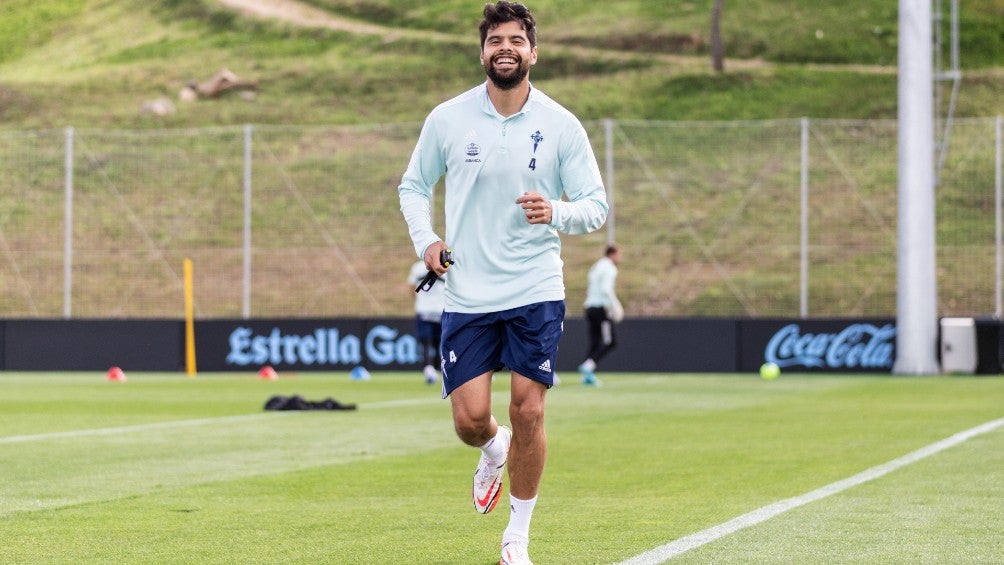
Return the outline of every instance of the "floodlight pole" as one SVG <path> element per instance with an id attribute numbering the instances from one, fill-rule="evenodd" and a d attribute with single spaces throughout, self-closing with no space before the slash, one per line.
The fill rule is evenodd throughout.
<path id="1" fill-rule="evenodd" d="M 934 156 L 934 132 L 932 18 L 931 0 L 899 0 L 898 100 L 898 140 L 897 317 L 896 358 L 893 369 L 896 374 L 936 374 L 941 371 L 936 358 L 938 331 L 935 255 Z"/>

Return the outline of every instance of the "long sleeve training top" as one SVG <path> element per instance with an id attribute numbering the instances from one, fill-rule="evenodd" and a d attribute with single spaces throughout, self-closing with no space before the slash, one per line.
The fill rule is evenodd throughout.
<path id="1" fill-rule="evenodd" d="M 608 210 L 601 174 L 584 129 L 575 116 L 541 92 L 531 87 L 529 98 L 520 112 L 504 118 L 495 110 L 488 96 L 486 82 L 436 107 L 426 119 L 417 144 L 398 189 L 401 207 L 417 254 L 421 258 L 429 245 L 441 239 L 452 249 L 455 263 L 450 269 L 446 292 L 446 311 L 472 313 L 500 311 L 539 302 L 565 299 L 559 233 L 578 234 L 596 230 L 604 223 Z M 549 200 L 553 211 L 550 225 L 530 225 L 516 199 L 526 192 L 539 192 Z M 434 186 L 445 174 L 446 238 L 432 230 L 430 208 Z"/>

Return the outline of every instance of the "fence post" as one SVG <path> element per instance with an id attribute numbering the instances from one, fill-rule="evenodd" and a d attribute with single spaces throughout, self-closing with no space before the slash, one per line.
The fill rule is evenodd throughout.
<path id="1" fill-rule="evenodd" d="M 73 245 L 72 239 L 73 233 L 73 190 L 74 174 L 73 170 L 74 152 L 73 146 L 74 138 L 74 127 L 65 128 L 64 183 L 65 202 L 64 207 L 64 294 L 63 317 L 69 319 L 72 313 L 72 267 Z"/>
<path id="2" fill-rule="evenodd" d="M 244 191 L 243 244 L 243 268 L 242 313 L 243 319 L 248 319 L 250 315 L 251 258 L 251 236 L 252 186 L 251 182 L 252 168 L 252 127 L 249 123 L 244 126 L 244 163 L 243 186 Z"/>
<path id="3" fill-rule="evenodd" d="M 1000 320 L 1002 313 L 1002 278 L 1004 278 L 1004 254 L 1002 254 L 1002 237 L 1004 230 L 1004 217 L 1002 217 L 1002 204 L 1004 204 L 1002 196 L 1002 177 L 1004 177 L 1004 155 L 1004 148 L 1004 140 L 1002 140 L 1002 124 L 1004 124 L 1004 116 L 997 116 L 995 123 L 995 238 L 996 260 L 995 295 L 995 317 Z"/>
<path id="4" fill-rule="evenodd" d="M 604 120 L 605 136 L 605 160 L 607 201 L 609 209 L 607 219 L 607 243 L 612 244 L 616 241 L 615 228 L 615 217 L 614 206 L 615 186 L 614 177 L 615 173 L 614 162 L 614 146 L 613 142 L 614 128 L 614 121 L 608 118 Z"/>
<path id="5" fill-rule="evenodd" d="M 800 195 L 800 318 L 808 318 L 808 231 L 809 227 L 808 200 L 809 166 L 809 120 L 806 116 L 800 119 L 801 134 Z"/>

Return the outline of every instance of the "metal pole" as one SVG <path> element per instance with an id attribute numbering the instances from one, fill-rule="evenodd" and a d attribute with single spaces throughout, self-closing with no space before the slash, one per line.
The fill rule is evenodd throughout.
<path id="1" fill-rule="evenodd" d="M 940 83 L 944 76 L 942 25 L 943 27 L 942 0 L 935 0 L 933 3 L 933 39 L 935 46 L 933 50 L 934 62 L 934 79 Z M 935 114 L 935 129 L 937 141 L 936 148 L 940 154 L 942 145 L 944 126 L 940 113 L 943 104 L 942 99 L 942 90 L 939 83 L 933 90 Z"/>
<path id="2" fill-rule="evenodd" d="M 74 174 L 73 170 L 74 152 L 73 144 L 74 140 L 74 127 L 66 127 L 65 132 L 65 140 L 64 191 L 65 195 L 64 214 L 65 221 L 64 232 L 64 299 L 63 318 L 70 319 L 72 312 L 72 278 L 73 246 L 72 242 L 73 230 L 73 188 Z"/>
<path id="3" fill-rule="evenodd" d="M 995 126 L 995 236 L 996 262 L 995 301 L 995 314 L 997 319 L 1002 318 L 1002 279 L 1004 279 L 1004 253 L 1002 253 L 1002 237 L 1004 237 L 1004 214 L 1002 214 L 1002 205 L 1004 205 L 1004 196 L 1002 186 L 1002 177 L 1004 177 L 1004 157 L 1002 157 L 1004 142 L 1002 138 L 1002 124 L 1004 124 L 1004 117 L 997 116 Z"/>
<path id="4" fill-rule="evenodd" d="M 951 31 L 950 44 L 950 63 L 952 71 L 960 71 L 959 46 L 959 5 L 958 0 L 952 0 L 951 5 L 951 18 L 950 27 Z"/>
<path id="5" fill-rule="evenodd" d="M 961 72 L 959 64 L 959 21 L 958 0 L 952 0 L 950 8 L 949 36 L 949 70 L 944 72 L 942 51 L 944 43 L 941 32 L 943 21 L 941 10 L 941 1 L 937 0 L 936 7 L 934 28 L 935 40 L 935 70 L 934 79 L 937 83 L 934 89 L 934 106 L 936 113 L 936 123 L 937 141 L 935 145 L 937 156 L 937 165 L 935 169 L 935 187 L 940 186 L 942 173 L 950 143 L 950 138 L 954 122 L 954 116 L 961 79 Z M 940 83 L 944 81 L 951 81 L 951 90 L 949 94 L 948 104 L 943 122 L 940 115 L 942 104 L 942 89 Z"/>
<path id="6" fill-rule="evenodd" d="M 614 203 L 615 187 L 614 176 L 615 172 L 614 167 L 614 147 L 613 143 L 614 129 L 614 121 L 608 118 L 604 120 L 605 134 L 605 154 L 606 184 L 607 200 L 609 209 L 607 220 L 607 240 L 608 244 L 612 244 L 616 242 L 615 229 L 615 212 Z"/>
<path id="7" fill-rule="evenodd" d="M 243 237 L 243 270 L 242 315 L 244 319 L 248 319 L 250 315 L 251 258 L 251 239 L 252 233 L 251 229 L 252 195 L 252 126 L 248 123 L 244 128 L 244 174 L 243 178 L 244 198 Z"/>
<path id="8" fill-rule="evenodd" d="M 808 318 L 808 232 L 809 228 L 808 219 L 809 155 L 809 120 L 806 116 L 801 121 L 801 166 L 800 191 L 801 195 L 800 216 L 800 318 Z"/>
<path id="9" fill-rule="evenodd" d="M 940 370 L 936 355 L 938 342 L 934 185 L 934 128 L 931 0 L 899 0 L 898 96 L 898 124 L 897 267 L 897 315 L 896 358 L 893 369 L 895 374 L 937 374 Z"/>

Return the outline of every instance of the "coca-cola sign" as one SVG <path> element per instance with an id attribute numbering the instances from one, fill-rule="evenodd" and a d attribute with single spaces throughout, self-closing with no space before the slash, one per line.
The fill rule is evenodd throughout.
<path id="1" fill-rule="evenodd" d="M 781 367 L 797 371 L 870 372 L 887 372 L 892 370 L 895 358 L 896 325 L 893 320 L 835 320 L 816 319 L 790 320 L 761 320 L 741 322 L 741 370 L 756 370 L 763 362 L 772 362 Z"/>
<path id="2" fill-rule="evenodd" d="M 893 364 L 894 341 L 896 330 L 892 324 L 878 326 L 868 323 L 854 323 L 835 333 L 803 333 L 799 325 L 792 323 L 782 328 L 773 335 L 767 345 L 764 355 L 765 362 L 774 362 L 781 367 L 798 366 L 837 369 L 890 369 Z"/>

